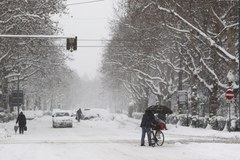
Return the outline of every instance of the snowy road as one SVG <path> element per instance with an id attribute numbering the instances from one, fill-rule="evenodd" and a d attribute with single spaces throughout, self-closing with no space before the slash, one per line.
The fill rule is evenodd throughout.
<path id="1" fill-rule="evenodd" d="M 74 128 L 52 128 L 51 117 L 45 117 L 36 119 L 28 122 L 28 131 L 23 135 L 15 134 L 13 131 L 14 122 L 7 123 L 1 126 L 7 130 L 7 137 L 0 139 L 0 159 L 4 158 L 6 160 L 44 160 L 74 160 L 78 159 L 97 160 L 150 160 L 164 159 L 193 160 L 200 160 L 204 159 L 209 160 L 230 160 L 240 160 L 239 150 L 240 146 L 240 133 L 235 133 L 221 132 L 210 130 L 196 129 L 185 127 L 168 126 L 169 130 L 164 131 L 166 141 L 162 147 L 143 147 L 139 146 L 140 135 L 141 131 L 139 127 L 139 120 L 129 119 L 125 116 L 117 115 L 114 120 L 82 121 L 78 123 L 74 121 Z"/>

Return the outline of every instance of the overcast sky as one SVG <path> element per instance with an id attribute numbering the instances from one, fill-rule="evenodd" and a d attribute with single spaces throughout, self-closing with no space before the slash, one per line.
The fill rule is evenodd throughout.
<path id="1" fill-rule="evenodd" d="M 109 39 L 109 22 L 113 16 L 113 2 L 116 2 L 116 0 L 105 0 L 103 1 L 75 5 L 71 5 L 67 6 L 69 14 L 62 17 L 60 17 L 60 27 L 64 29 L 64 34 L 67 35 L 77 36 L 78 40 L 85 39 L 94 39 L 98 40 L 105 39 Z M 67 63 L 72 69 L 77 71 L 80 76 L 84 76 L 86 74 L 92 79 L 97 75 L 97 71 L 100 66 L 103 48 L 104 47 L 78 47 L 77 51 L 72 52 L 71 55 L 74 60 Z M 85 42 L 87 41 L 78 41 L 78 46 L 101 46 L 105 45 L 99 41 Z M 93 1 L 95 0 L 68 0 L 67 2 L 68 4 L 85 2 Z"/>

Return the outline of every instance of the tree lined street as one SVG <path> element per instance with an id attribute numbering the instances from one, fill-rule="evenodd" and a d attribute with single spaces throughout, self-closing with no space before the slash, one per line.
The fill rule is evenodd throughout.
<path id="1" fill-rule="evenodd" d="M 240 160 L 239 152 L 240 144 L 240 39 L 240 1 L 234 0 L 115 0 L 0 0 L 0 158 L 8 160 L 40 160 L 44 159 L 61 160 L 85 159 L 96 160 L 150 160 L 166 159 L 193 160 Z M 140 142 L 141 134 L 148 133 L 154 127 L 160 129 L 160 121 L 167 129 L 162 130 L 165 136 L 164 146 L 146 146 L 148 142 Z M 15 123 L 20 112 L 22 118 L 21 133 L 25 127 L 25 117 L 22 112 L 27 116 L 27 130 L 22 134 L 14 133 L 14 128 L 18 127 Z M 75 118 L 76 111 L 81 109 L 82 114 L 78 114 L 78 122 Z M 95 76 L 89 71 L 96 68 Z M 151 140 L 157 143 L 158 137 Z M 158 126 L 153 122 L 159 122 Z"/>

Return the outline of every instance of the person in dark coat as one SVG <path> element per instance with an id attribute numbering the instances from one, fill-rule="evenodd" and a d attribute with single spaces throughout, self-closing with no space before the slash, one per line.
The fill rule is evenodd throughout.
<path id="1" fill-rule="evenodd" d="M 20 112 L 20 114 L 19 114 L 17 119 L 16 124 L 18 123 L 19 127 L 19 134 L 23 134 L 24 133 L 24 129 L 26 125 L 26 118 L 24 114 L 22 113 L 24 112 Z"/>
<path id="2" fill-rule="evenodd" d="M 79 123 L 82 116 L 82 112 L 81 108 L 79 108 L 76 115 L 78 117 L 76 117 L 78 121 Z"/>
<path id="3" fill-rule="evenodd" d="M 153 113 L 151 112 L 153 111 L 146 110 L 144 114 L 143 115 L 142 120 L 140 126 L 142 129 L 141 144 L 141 146 L 144 146 L 145 144 L 145 140 L 144 140 L 145 138 L 146 132 L 147 134 L 149 146 L 151 146 L 151 135 L 150 130 L 153 125 L 155 122 L 155 118 Z"/>

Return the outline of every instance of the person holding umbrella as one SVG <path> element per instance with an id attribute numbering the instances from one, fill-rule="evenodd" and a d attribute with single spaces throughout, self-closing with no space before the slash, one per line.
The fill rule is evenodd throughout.
<path id="1" fill-rule="evenodd" d="M 147 132 L 148 142 L 150 147 L 151 145 L 151 135 L 150 130 L 152 126 L 153 126 L 155 122 L 155 118 L 153 112 L 150 110 L 146 110 L 144 114 L 143 115 L 142 120 L 140 126 L 142 129 L 141 144 L 141 146 L 145 146 L 145 136 Z"/>
<path id="2" fill-rule="evenodd" d="M 154 113 L 152 114 L 157 114 L 157 118 L 163 121 L 165 125 L 164 128 L 165 129 L 167 130 L 166 125 L 166 114 L 171 114 L 173 113 L 171 109 L 163 105 L 161 105 L 158 103 L 155 104 L 157 105 L 153 105 L 147 108 L 146 110 L 150 110 Z"/>

